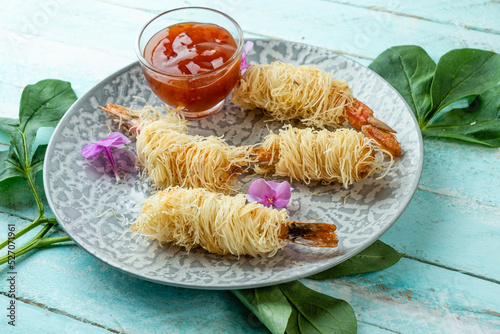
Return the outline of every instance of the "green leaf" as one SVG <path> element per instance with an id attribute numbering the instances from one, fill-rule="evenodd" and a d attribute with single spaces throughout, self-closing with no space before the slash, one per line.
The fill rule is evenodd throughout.
<path id="1" fill-rule="evenodd" d="M 18 177 L 25 177 L 20 168 L 20 164 L 16 156 L 12 147 L 10 147 L 9 150 L 0 151 L 0 182 L 11 178 Z"/>
<path id="2" fill-rule="evenodd" d="M 500 147 L 500 85 L 497 85 L 485 91 L 476 98 L 469 107 L 450 110 L 437 119 L 432 121 L 427 127 L 423 129 L 422 134 L 426 136 L 444 137 L 458 139 L 494 147 Z"/>
<path id="3" fill-rule="evenodd" d="M 231 292 L 251 311 L 255 314 L 258 318 L 273 334 L 284 333 L 291 313 L 292 309 L 287 300 L 277 285 L 268 287 L 240 290 L 232 290 Z"/>
<path id="4" fill-rule="evenodd" d="M 452 138 L 495 147 L 500 147 L 500 129 L 498 112 L 500 105 L 497 87 L 500 81 L 500 55 L 493 52 L 475 49 L 461 49 L 453 50 L 442 56 L 436 66 L 424 50 L 416 46 L 397 46 L 385 51 L 375 59 L 369 67 L 379 74 L 397 89 L 410 106 L 417 118 L 423 135 L 430 136 Z M 474 101 L 473 105 L 465 108 L 457 108 L 456 103 Z"/>
<path id="5" fill-rule="evenodd" d="M 398 262 L 403 255 L 381 241 L 377 240 L 367 248 L 358 254 L 340 264 L 320 273 L 308 277 L 308 278 L 317 280 L 330 279 L 351 275 L 372 272 L 387 268 Z"/>
<path id="6" fill-rule="evenodd" d="M 40 127 L 55 127 L 63 115 L 76 99 L 76 96 L 69 83 L 64 81 L 48 79 L 39 82 L 33 85 L 26 86 L 22 93 L 20 105 L 19 120 L 7 118 L 0 118 L 0 129 L 11 139 L 9 154 L 3 153 L 2 165 L 8 169 L 0 173 L 0 182 L 8 178 L 15 176 L 19 176 L 20 172 L 24 178 L 29 172 L 33 177 L 41 170 L 44 151 L 40 151 L 32 158 L 32 148 L 37 132 Z M 30 172 L 33 163 L 34 170 Z M 17 171 L 12 170 L 15 167 Z"/>
<path id="7" fill-rule="evenodd" d="M 33 180 L 36 180 L 37 173 L 41 171 L 43 168 L 43 164 L 45 155 L 47 148 L 48 145 L 39 145 L 36 150 L 32 158 L 31 167 L 31 176 Z"/>
<path id="8" fill-rule="evenodd" d="M 11 139 L 12 141 L 12 134 L 18 133 L 20 132 L 15 129 L 19 124 L 18 120 L 9 118 L 0 118 L 0 130 L 4 131 Z"/>
<path id="9" fill-rule="evenodd" d="M 298 312 L 296 308 L 292 307 L 292 312 L 289 318 L 288 323 L 286 329 L 286 333 L 289 334 L 301 334 L 301 332 L 299 328 L 299 316 Z"/>
<path id="10" fill-rule="evenodd" d="M 19 117 L 19 130 L 24 134 L 25 138 L 26 156 L 31 157 L 31 148 L 35 139 L 37 131 L 41 127 L 55 127 L 63 115 L 76 100 L 77 98 L 71 87 L 70 83 L 58 80 L 47 79 L 39 82 L 33 85 L 26 86 L 21 97 Z"/>
<path id="11" fill-rule="evenodd" d="M 429 93 L 436 65 L 426 52 L 420 46 L 410 46 L 393 47 L 385 51 L 376 58 L 368 67 L 379 74 L 395 88 L 399 92 L 409 105 L 419 121 L 431 108 L 431 98 Z"/>
<path id="12" fill-rule="evenodd" d="M 323 333 L 327 334 L 344 333 L 356 333 L 357 329 L 357 321 L 353 309 L 346 301 L 323 294 L 310 289 L 298 281 L 279 285 L 279 287 L 290 303 L 297 312 L 292 314 L 297 318 L 291 318 L 290 332 L 294 333 L 293 326 L 297 329 L 299 333 Z"/>
<path id="13" fill-rule="evenodd" d="M 40 232 L 26 244 L 16 250 L 16 254 L 20 255 L 35 248 L 44 247 L 48 245 L 72 240 L 68 237 L 43 238 L 45 234 L 58 222 L 53 218 L 45 218 L 44 213 L 44 205 L 35 183 L 36 175 L 42 170 L 47 144 L 38 145 L 33 155 L 32 151 L 38 130 L 43 127 L 55 127 L 63 115 L 77 98 L 69 83 L 57 80 L 44 80 L 32 85 L 27 86 L 23 91 L 20 104 L 19 119 L 0 118 L 0 138 L 2 146 L 8 142 L 8 150 L 0 150 L 0 181 L 2 187 L 8 183 L 3 181 L 22 178 L 33 194 L 38 210 L 38 217 L 32 222 L 16 233 L 15 238 L 23 235 L 41 224 L 46 223 Z M 0 258 L 0 265 L 8 261 L 7 255 Z M 6 240 L 0 243 L 0 248 L 6 247 L 10 240 Z"/>
<path id="14" fill-rule="evenodd" d="M 23 138 L 22 133 L 23 132 L 19 131 L 18 124 L 19 124 L 18 120 L 9 118 L 0 118 L 0 128 L 10 139 L 10 143 L 4 143 L 10 145 L 14 149 L 17 154 L 24 152 L 23 143 Z"/>
<path id="15" fill-rule="evenodd" d="M 453 50 L 442 56 L 438 63 L 431 89 L 431 93 L 433 104 L 432 111 L 425 115 L 426 120 L 430 120 L 435 114 L 453 102 L 469 96 L 475 96 L 496 85 L 500 82 L 500 55 L 493 52 L 475 49 L 458 49 Z"/>

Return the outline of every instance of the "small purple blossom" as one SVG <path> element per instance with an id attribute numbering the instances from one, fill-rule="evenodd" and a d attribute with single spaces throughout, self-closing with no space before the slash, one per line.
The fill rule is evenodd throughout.
<path id="1" fill-rule="evenodd" d="M 270 181 L 268 182 L 261 178 L 256 180 L 250 185 L 247 197 L 248 202 L 257 202 L 269 207 L 269 206 L 273 206 L 279 209 L 284 208 L 287 206 L 291 197 L 291 191 L 292 189 L 289 183 L 286 181 L 279 183 Z"/>
<path id="2" fill-rule="evenodd" d="M 249 41 L 248 40 L 245 44 L 243 49 L 241 62 L 240 71 L 242 71 L 251 66 L 249 65 L 246 61 L 246 57 L 249 51 L 253 48 L 254 44 L 253 42 Z"/>
<path id="3" fill-rule="evenodd" d="M 100 154 L 104 150 L 109 161 L 113 169 L 116 179 L 117 183 L 119 183 L 120 179 L 118 175 L 117 167 L 115 161 L 111 152 L 111 148 L 121 148 L 125 144 L 127 144 L 131 142 L 127 137 L 122 134 L 117 132 L 113 132 L 105 139 L 98 141 L 92 143 L 82 148 L 82 155 L 86 158 L 91 158 L 96 156 Z"/>

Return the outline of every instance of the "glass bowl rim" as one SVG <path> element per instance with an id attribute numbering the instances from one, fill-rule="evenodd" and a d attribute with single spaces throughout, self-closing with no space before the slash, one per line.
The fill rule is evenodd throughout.
<path id="1" fill-rule="evenodd" d="M 149 20 L 140 31 L 136 40 L 135 51 L 141 65 L 146 67 L 150 70 L 157 73 L 171 77 L 175 77 L 180 79 L 185 78 L 197 78 L 207 76 L 222 70 L 228 65 L 229 65 L 238 57 L 242 54 L 244 43 L 243 31 L 239 25 L 233 18 L 221 11 L 207 7 L 191 6 L 181 7 L 163 12 Z M 199 74 L 181 75 L 171 74 L 161 70 L 149 63 L 142 54 L 140 46 L 142 36 L 146 28 L 154 21 L 162 16 L 175 11 L 186 10 L 184 9 L 207 10 L 222 15 L 234 24 L 238 33 L 239 41 L 237 48 L 233 55 L 220 67 Z"/>

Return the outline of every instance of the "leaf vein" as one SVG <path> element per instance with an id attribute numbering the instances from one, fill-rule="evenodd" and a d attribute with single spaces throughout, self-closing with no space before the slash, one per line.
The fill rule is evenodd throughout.
<path id="1" fill-rule="evenodd" d="M 477 67 L 475 71 L 471 72 L 467 77 L 454 86 L 451 87 L 451 88 L 445 96 L 441 101 L 439 105 L 435 110 L 438 111 L 447 106 L 442 104 L 447 100 L 454 90 L 463 85 L 475 74 L 482 68 L 486 65 L 486 63 L 491 59 L 491 55 L 478 67 Z M 456 73 L 460 67 L 461 66 L 458 66 L 455 72 Z M 455 76 L 452 77 L 455 78 Z"/>

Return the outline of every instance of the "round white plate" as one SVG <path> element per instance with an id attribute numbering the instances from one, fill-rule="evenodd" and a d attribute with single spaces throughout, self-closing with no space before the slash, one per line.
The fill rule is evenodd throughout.
<path id="1" fill-rule="evenodd" d="M 183 248 L 168 245 L 161 247 L 156 241 L 137 239 L 129 231 L 130 224 L 140 211 L 140 204 L 150 193 L 149 187 L 139 179 L 139 172 L 133 165 L 135 154 L 134 144 L 129 144 L 115 155 L 119 169 L 127 173 L 125 181 L 118 185 L 104 155 L 86 160 L 81 154 L 81 148 L 91 142 L 106 138 L 110 131 L 120 131 L 114 121 L 98 107 L 111 103 L 127 106 L 142 104 L 136 97 L 141 97 L 154 106 L 162 104 L 149 89 L 138 64 L 134 63 L 113 74 L 98 84 L 76 102 L 64 116 L 57 127 L 48 146 L 44 168 L 44 185 L 49 204 L 61 226 L 74 241 L 89 253 L 113 267 L 146 280 L 177 286 L 208 289 L 240 289 L 284 283 L 317 273 L 340 263 L 360 252 L 379 238 L 400 216 L 413 196 L 420 178 L 423 161 L 423 146 L 419 128 L 411 110 L 396 90 L 371 70 L 343 56 L 322 48 L 291 42 L 271 40 L 254 40 L 255 44 L 247 59 L 251 63 L 269 63 L 277 59 L 294 64 L 316 64 L 326 71 L 334 71 L 335 77 L 348 82 L 355 96 L 373 109 L 377 117 L 396 130 L 403 152 L 387 175 L 382 180 L 372 176 L 346 189 L 340 184 L 329 185 L 292 183 L 293 191 L 289 210 L 292 221 L 333 222 L 338 228 L 339 247 L 332 249 L 311 248 L 290 243 L 272 258 L 257 258 L 214 255 L 199 248 L 188 253 Z M 281 123 L 271 121 L 259 111 L 246 111 L 227 102 L 225 109 L 210 118 L 191 122 L 190 133 L 222 136 L 233 145 L 258 143 L 272 129 L 281 128 Z M 246 192 L 251 181 L 259 177 L 254 175 L 244 175 L 239 179 L 243 185 L 241 191 Z M 281 181 L 277 177 L 268 180 Z"/>

